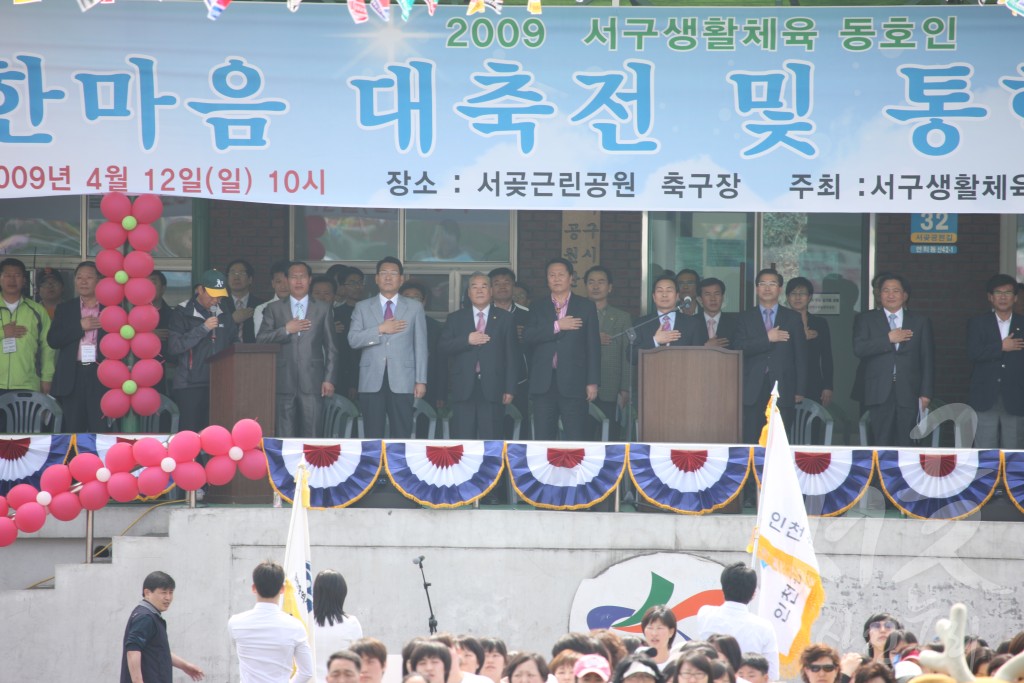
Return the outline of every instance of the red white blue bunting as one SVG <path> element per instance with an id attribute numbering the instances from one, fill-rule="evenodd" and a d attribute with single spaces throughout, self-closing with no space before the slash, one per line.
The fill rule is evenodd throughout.
<path id="1" fill-rule="evenodd" d="M 404 495 L 420 504 L 433 508 L 453 508 L 470 504 L 486 495 L 497 484 L 504 466 L 504 441 L 470 441 L 455 443 L 410 440 L 406 441 L 387 441 L 384 447 L 387 472 L 394 486 Z"/>
<path id="2" fill-rule="evenodd" d="M 829 450 L 793 450 L 800 489 L 804 496 L 808 514 L 818 516 L 838 516 L 853 507 L 866 492 L 872 478 L 874 455 L 872 450 L 829 447 Z M 764 447 L 754 447 L 755 477 L 760 487 L 764 461 Z"/>
<path id="3" fill-rule="evenodd" d="M 585 442 L 538 442 L 516 443 L 508 442 L 506 448 L 506 456 L 513 485 L 520 496 L 534 506 L 551 509 L 568 510 L 588 508 L 602 501 L 615 490 L 624 472 L 628 446 L 624 444 L 608 444 Z"/>
<path id="4" fill-rule="evenodd" d="M 1003 475 L 1007 493 L 1010 499 L 1019 510 L 1024 514 L 1024 451 L 1004 451 L 1003 456 Z"/>
<path id="5" fill-rule="evenodd" d="M 884 492 L 894 505 L 907 515 L 922 519 L 957 519 L 971 515 L 983 506 L 993 494 L 1000 474 L 1000 450 L 987 450 L 905 449 L 905 450 L 877 450 L 877 461 Z"/>
<path id="6" fill-rule="evenodd" d="M 72 435 L 13 435 L 0 437 L 0 495 L 5 495 L 17 484 L 27 483 L 39 489 L 42 472 L 49 466 L 63 463 L 71 449 Z"/>
<path id="7" fill-rule="evenodd" d="M 270 475 L 273 486 L 284 499 L 290 502 L 295 490 L 294 474 L 300 460 L 305 460 L 309 473 L 310 508 L 346 507 L 356 502 L 368 492 L 376 480 L 382 465 L 382 445 L 380 440 L 313 440 L 264 438 L 263 442 L 268 461 Z"/>
<path id="8" fill-rule="evenodd" d="M 631 444 L 629 452 L 630 475 L 640 494 L 652 504 L 661 508 L 687 514 L 704 514 L 723 507 L 731 502 L 740 492 L 748 474 L 750 454 L 750 446 L 707 446 L 674 444 Z"/>
<path id="9" fill-rule="evenodd" d="M 98 456 L 102 462 L 106 465 L 106 455 L 111 446 L 117 443 L 125 443 L 132 444 L 144 438 L 153 438 L 166 444 L 171 436 L 167 434 L 108 434 L 80 433 L 75 436 L 75 453 L 92 453 Z M 175 488 L 173 473 L 169 478 L 167 488 L 156 496 L 147 496 L 139 495 L 135 500 L 146 501 L 153 500 Z M 144 468 L 137 466 L 131 472 L 137 480 Z"/>

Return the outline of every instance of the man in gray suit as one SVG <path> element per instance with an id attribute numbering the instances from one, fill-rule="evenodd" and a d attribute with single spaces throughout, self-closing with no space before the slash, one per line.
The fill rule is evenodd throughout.
<path id="1" fill-rule="evenodd" d="M 323 302 L 313 300 L 309 295 L 312 272 L 307 263 L 295 261 L 288 266 L 289 298 L 271 302 L 265 309 L 257 339 L 258 344 L 274 343 L 282 345 L 277 355 L 276 376 L 276 437 L 316 437 L 322 397 L 332 396 L 334 392 L 333 382 L 336 357 L 336 350 L 332 335 L 334 327 L 332 306 Z"/>
<path id="2" fill-rule="evenodd" d="M 362 349 L 358 386 L 366 438 L 383 438 L 385 415 L 390 422 L 390 433 L 393 438 L 409 438 L 413 429 L 413 398 L 421 398 L 426 394 L 428 344 L 424 309 L 418 301 L 398 294 L 404 280 L 401 260 L 389 256 L 380 260 L 376 267 L 376 281 L 380 295 L 357 303 L 349 326 L 348 339 L 352 349 Z"/>

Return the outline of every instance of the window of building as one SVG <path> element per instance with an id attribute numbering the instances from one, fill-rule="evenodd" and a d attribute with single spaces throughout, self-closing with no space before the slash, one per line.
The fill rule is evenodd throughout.
<path id="1" fill-rule="evenodd" d="M 431 289 L 427 311 L 440 318 L 460 305 L 464 279 L 476 271 L 486 271 L 499 266 L 514 267 L 515 213 L 510 211 L 439 209 L 396 209 L 298 206 L 293 209 L 292 240 L 294 258 L 310 262 L 318 273 L 336 262 L 359 266 L 366 275 L 366 297 L 376 293 L 373 272 L 376 262 L 385 256 L 397 256 L 405 266 L 406 279 L 419 282 Z"/>

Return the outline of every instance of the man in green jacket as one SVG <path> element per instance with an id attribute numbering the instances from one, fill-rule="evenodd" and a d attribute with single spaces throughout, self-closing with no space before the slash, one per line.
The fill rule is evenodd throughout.
<path id="1" fill-rule="evenodd" d="M 15 390 L 49 393 L 55 365 L 55 351 L 47 344 L 46 339 L 51 323 L 49 315 L 41 305 L 22 295 L 27 276 L 25 264 L 16 258 L 7 258 L 0 262 L 0 292 L 3 304 L 0 308 L 0 324 L 3 334 L 0 358 L 0 395 Z"/>

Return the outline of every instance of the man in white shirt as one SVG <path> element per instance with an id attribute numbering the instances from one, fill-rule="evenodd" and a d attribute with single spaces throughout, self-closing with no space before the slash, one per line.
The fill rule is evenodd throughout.
<path id="1" fill-rule="evenodd" d="M 299 620 L 283 612 L 278 602 L 284 591 L 285 573 L 280 565 L 268 561 L 260 564 L 254 569 L 252 590 L 258 596 L 254 609 L 230 617 L 228 626 L 238 657 L 241 683 L 308 683 L 313 681 L 313 655 L 304 626 Z M 296 671 L 292 676 L 293 663 Z"/>
<path id="2" fill-rule="evenodd" d="M 773 681 L 779 680 L 779 655 L 775 631 L 768 621 L 750 612 L 748 606 L 757 589 L 757 576 L 754 570 L 742 562 L 726 566 L 720 578 L 725 601 L 722 606 L 703 606 L 698 613 L 698 639 L 705 640 L 712 634 L 723 634 L 733 636 L 737 641 L 743 653 L 759 653 L 767 659 L 769 666 L 769 678 Z"/>

